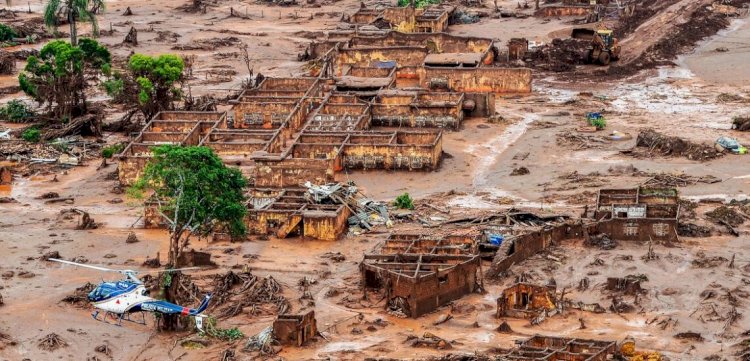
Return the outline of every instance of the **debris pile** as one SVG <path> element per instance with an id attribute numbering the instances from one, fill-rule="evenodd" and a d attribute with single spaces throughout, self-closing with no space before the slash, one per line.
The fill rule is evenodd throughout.
<path id="1" fill-rule="evenodd" d="M 707 226 L 698 225 L 693 223 L 684 223 L 680 222 L 677 229 L 678 235 L 682 237 L 692 237 L 696 238 L 709 237 L 712 235 L 712 228 Z"/>
<path id="2" fill-rule="evenodd" d="M 737 116 L 732 119 L 733 123 L 732 124 L 732 129 L 735 129 L 741 131 L 750 131 L 750 116 L 745 115 L 747 116 Z"/>
<path id="3" fill-rule="evenodd" d="M 215 276 L 213 284 L 216 284 L 213 294 L 214 296 L 210 311 L 219 318 L 229 318 L 241 313 L 248 306 L 253 314 L 263 313 L 268 314 L 281 314 L 291 309 L 290 303 L 282 294 L 282 286 L 272 277 L 259 277 L 247 272 L 237 273 L 230 271 L 225 274 Z M 269 305 L 273 309 L 267 309 Z"/>
<path id="4" fill-rule="evenodd" d="M 640 185 L 645 187 L 658 188 L 665 188 L 684 187 L 698 183 L 711 184 L 721 182 L 721 179 L 711 175 L 703 176 L 693 176 L 682 173 L 646 173 L 638 172 L 633 175 L 645 175 L 651 177 Z"/>
<path id="5" fill-rule="evenodd" d="M 617 242 L 611 239 L 609 235 L 605 233 L 602 233 L 597 235 L 592 236 L 585 240 L 585 245 L 593 247 L 597 247 L 603 250 L 611 250 L 617 248 Z"/>
<path id="6" fill-rule="evenodd" d="M 261 356 L 268 356 L 276 354 L 279 351 L 273 347 L 274 341 L 273 328 L 270 326 L 261 331 L 257 334 L 249 338 L 244 347 L 244 350 L 249 351 L 254 351 L 259 352 Z"/>
<path id="7" fill-rule="evenodd" d="M 719 266 L 729 261 L 728 259 L 720 256 L 714 256 L 708 257 L 703 251 L 697 252 L 696 258 L 692 260 L 691 265 L 697 268 L 714 268 Z"/>
<path id="8" fill-rule="evenodd" d="M 87 295 L 97 286 L 89 282 L 80 287 L 76 288 L 76 290 L 71 294 L 62 299 L 61 301 L 78 307 L 86 307 L 88 304 L 88 300 Z"/>
<path id="9" fill-rule="evenodd" d="M 550 43 L 539 47 L 534 51 L 527 53 L 525 60 L 527 65 L 538 68 L 558 72 L 562 72 L 574 70 L 576 65 L 585 64 L 588 51 L 592 41 L 571 38 L 565 39 L 556 38 Z"/>
<path id="10" fill-rule="evenodd" d="M 719 151 L 710 145 L 702 144 L 697 144 L 678 137 L 667 136 L 652 129 L 647 129 L 640 132 L 637 138 L 636 147 L 647 148 L 647 154 L 657 153 L 666 156 L 685 157 L 692 160 L 705 161 L 721 157 L 724 153 Z"/>
<path id="11" fill-rule="evenodd" d="M 95 229 L 99 227 L 99 226 L 90 215 L 89 213 L 80 209 L 76 208 L 62 209 L 60 213 L 62 219 L 72 219 L 76 214 L 79 218 L 75 227 L 76 230 L 84 230 Z M 49 201 L 54 200 L 72 200 L 72 197 L 58 197 L 47 200 Z"/>
<path id="12" fill-rule="evenodd" d="M 234 46 L 242 42 L 238 37 L 227 37 L 223 38 L 215 37 L 213 38 L 201 39 L 195 40 L 187 44 L 182 44 L 173 46 L 171 50 L 179 50 L 183 51 L 188 50 L 215 50 L 216 48 Z"/>
<path id="13" fill-rule="evenodd" d="M 16 59 L 11 53 L 0 49 L 0 74 L 4 74 L 9 75 L 14 73 L 16 69 L 15 63 Z"/>
<path id="14" fill-rule="evenodd" d="M 135 233 L 130 231 L 125 241 L 125 243 L 130 244 L 139 242 L 139 241 Z"/>
<path id="15" fill-rule="evenodd" d="M 574 147 L 573 148 L 578 150 L 587 149 L 597 149 L 609 144 L 610 141 L 602 137 L 594 135 L 587 135 L 572 131 L 557 133 L 556 141 L 558 145 Z"/>
<path id="16" fill-rule="evenodd" d="M 67 342 L 63 340 L 60 336 L 54 333 L 51 333 L 39 339 L 37 345 L 41 349 L 47 351 L 53 351 L 59 348 L 68 346 Z"/>
<path id="17" fill-rule="evenodd" d="M 718 224 L 731 227 L 736 227 L 741 225 L 746 221 L 747 217 L 733 208 L 726 206 L 720 206 L 713 210 L 708 212 L 705 214 L 708 218 L 710 220 Z"/>
<path id="18" fill-rule="evenodd" d="M 17 161 L 27 160 L 33 163 L 36 162 L 43 162 L 48 160 L 55 161 L 60 156 L 61 152 L 46 143 L 33 143 L 22 141 L 5 141 L 0 143 L 0 158 L 5 158 Z"/>
<path id="19" fill-rule="evenodd" d="M 514 168 L 510 174 L 512 176 L 518 176 L 530 174 L 530 172 L 528 168 L 524 167 L 517 167 L 519 168 Z"/>
<path id="20" fill-rule="evenodd" d="M 452 348 L 451 344 L 446 340 L 431 333 L 425 332 L 422 337 L 418 337 L 414 335 L 408 336 L 405 342 L 412 347 L 426 347 L 438 349 L 443 350 Z"/>
<path id="21" fill-rule="evenodd" d="M 308 202 L 316 204 L 343 204 L 350 209 L 353 215 L 348 220 L 349 226 L 358 226 L 362 229 L 369 230 L 375 225 L 379 225 L 383 224 L 390 225 L 390 221 L 388 211 L 386 205 L 366 197 L 359 191 L 358 187 L 351 182 L 347 184 L 341 183 L 335 183 L 323 185 L 314 185 L 307 181 L 304 185 L 307 190 L 304 196 Z"/>

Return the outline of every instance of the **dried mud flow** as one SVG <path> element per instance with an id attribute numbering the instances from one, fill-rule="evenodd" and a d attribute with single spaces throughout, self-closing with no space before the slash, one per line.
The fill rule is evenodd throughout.
<path id="1" fill-rule="evenodd" d="M 53 257 L 121 269 L 146 269 L 167 255 L 169 236 L 165 230 L 143 229 L 143 202 L 130 196 L 117 180 L 117 164 L 94 155 L 78 166 L 26 165 L 0 188 L 0 360 L 126 360 L 130 361 L 193 360 L 488 360 L 535 334 L 619 342 L 632 336 L 638 350 L 657 351 L 668 360 L 745 360 L 750 352 L 750 156 L 718 152 L 713 142 L 723 135 L 750 146 L 746 120 L 750 113 L 750 31 L 746 0 L 639 0 L 633 17 L 618 23 L 609 20 L 624 47 L 621 59 L 608 67 L 586 64 L 580 55 L 587 45 L 562 36 L 578 26 L 575 17 L 538 18 L 516 1 L 497 0 L 471 5 L 481 15 L 478 23 L 451 25 L 449 34 L 493 38 L 500 49 L 512 38 L 525 37 L 547 50 L 532 56 L 533 90 L 529 95 L 497 95 L 494 118 L 466 118 L 460 129 L 443 132 L 443 158 L 439 169 L 429 172 L 351 171 L 336 175 L 339 182 L 354 181 L 367 196 L 387 202 L 408 191 L 416 207 L 391 227 L 379 226 L 369 233 L 352 232 L 337 241 L 252 236 L 245 242 L 194 240 L 190 247 L 210 254 L 217 267 L 193 272 L 181 279 L 181 301 L 195 307 L 204 291 L 218 295 L 209 311 L 221 328 L 238 328 L 245 336 L 232 342 L 200 337 L 192 332 L 155 332 L 153 315 L 146 316 L 146 326 L 128 322 L 118 326 L 93 320 L 85 294 L 100 280 L 117 280 L 121 276 L 47 262 Z M 679 243 L 650 245 L 601 239 L 586 244 L 582 239 L 554 242 L 552 247 L 510 267 L 501 277 L 484 279 L 484 293 L 469 294 L 417 319 L 405 318 L 387 310 L 382 295 L 362 294 L 360 262 L 393 232 L 476 235 L 498 215 L 512 208 L 543 214 L 563 215 L 575 219 L 595 205 L 600 188 L 632 188 L 640 185 L 677 187 L 680 196 Z M 352 15 L 361 5 L 356 0 L 281 2 L 205 1 L 197 11 L 191 0 L 114 0 L 99 17 L 101 41 L 109 46 L 116 61 L 124 61 L 132 53 L 176 53 L 192 60 L 191 93 L 212 96 L 218 109 L 231 109 L 225 99 L 236 94 L 248 73 L 238 45 L 247 44 L 253 73 L 271 77 L 300 77 L 307 74 L 306 63 L 297 59 L 309 43 L 338 27 L 343 15 Z M 533 326 L 528 319 L 496 318 L 497 298 L 519 279 L 543 286 L 553 280 L 566 299 L 577 304 L 598 304 L 604 313 L 570 309 Z M 314 309 L 320 335 L 302 347 L 275 347 L 272 357 L 243 350 L 247 340 L 270 326 L 280 312 L 303 313 Z M 40 15 L 45 3 L 11 0 L 0 6 L 0 22 L 21 28 L 25 35 L 44 34 Z M 3 49 L 16 54 L 12 74 L 0 74 L 0 103 L 25 98 L 16 81 L 25 56 L 39 50 L 47 38 L 36 44 L 21 44 Z M 57 158 L 62 153 L 55 146 L 0 140 L 0 169 L 14 164 L 6 159 L 18 154 L 33 158 Z M 104 104 L 102 112 L 113 128 L 104 127 L 100 138 L 106 145 L 129 141 L 131 132 L 114 124 L 125 112 L 106 103 L 106 95 L 97 89 L 90 99 Z M 640 292 L 621 294 L 607 290 L 608 278 L 640 279 Z M 586 112 L 601 112 L 607 120 L 605 131 L 591 131 L 585 119 Z M 122 42 L 132 27 L 137 30 L 138 44 Z M 0 128 L 17 132 L 27 125 L 0 122 Z M 80 33 L 91 34 L 90 24 L 81 24 Z M 483 260 L 481 269 L 487 272 L 492 261 Z M 92 149 L 75 149 L 76 154 L 91 154 Z M 2 69 L 10 67 L 2 51 Z M 383 2 L 364 1 L 370 8 Z"/>

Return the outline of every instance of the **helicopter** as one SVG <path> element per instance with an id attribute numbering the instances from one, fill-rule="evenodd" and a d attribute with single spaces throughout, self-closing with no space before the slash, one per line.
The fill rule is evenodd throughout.
<path id="1" fill-rule="evenodd" d="M 203 331 L 203 319 L 207 317 L 201 313 L 207 309 L 212 294 L 207 294 L 197 308 L 184 307 L 167 301 L 154 299 L 148 295 L 148 291 L 143 283 L 136 275 L 142 272 L 131 270 L 120 270 L 85 264 L 53 258 L 49 258 L 51 261 L 93 269 L 105 272 L 114 272 L 124 274 L 126 279 L 112 282 L 103 282 L 97 285 L 87 296 L 90 303 L 95 309 L 91 316 L 98 321 L 107 323 L 106 318 L 110 316 L 118 320 L 117 325 L 121 326 L 123 320 L 145 325 L 145 312 L 152 312 L 165 315 L 171 314 L 194 317 L 197 330 Z M 143 320 L 132 320 L 130 315 L 140 311 Z M 194 267 L 167 270 L 167 272 L 200 268 Z M 104 311 L 103 317 L 99 319 L 100 311 Z"/>

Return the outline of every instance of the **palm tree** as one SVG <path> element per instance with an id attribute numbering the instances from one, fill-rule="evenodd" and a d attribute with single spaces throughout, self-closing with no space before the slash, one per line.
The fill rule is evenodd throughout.
<path id="1" fill-rule="evenodd" d="M 98 35 L 98 25 L 95 14 L 105 7 L 103 0 L 70 0 L 50 0 L 45 8 L 44 17 L 45 24 L 49 27 L 57 28 L 58 22 L 58 15 L 63 15 L 67 18 L 70 28 L 70 37 L 71 45 L 77 46 L 77 34 L 76 21 L 91 22 L 92 26 L 92 31 L 94 35 Z"/>

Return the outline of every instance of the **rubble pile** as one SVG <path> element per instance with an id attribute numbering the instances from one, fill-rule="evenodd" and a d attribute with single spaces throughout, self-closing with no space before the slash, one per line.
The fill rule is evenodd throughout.
<path id="1" fill-rule="evenodd" d="M 438 349 L 443 350 L 452 348 L 451 344 L 446 340 L 431 333 L 425 332 L 422 337 L 418 337 L 414 335 L 411 335 L 407 337 L 406 343 L 412 347 L 426 347 Z"/>
<path id="2" fill-rule="evenodd" d="M 273 327 L 269 326 L 261 331 L 257 334 L 249 338 L 244 347 L 244 351 L 252 351 L 259 352 L 261 356 L 268 356 L 276 354 L 277 350 L 273 347 L 275 342 L 273 332 Z"/>
<path id="3" fill-rule="evenodd" d="M 718 224 L 723 225 L 727 225 L 732 227 L 736 227 L 741 225 L 746 221 L 747 217 L 731 207 L 725 206 L 720 206 L 713 210 L 706 213 L 705 215 L 712 221 Z"/>
<path id="4" fill-rule="evenodd" d="M 15 64 L 16 59 L 12 54 L 3 50 L 0 50 L 0 74 L 5 74 L 9 75 L 14 73 L 16 69 Z"/>
<path id="5" fill-rule="evenodd" d="M 41 349 L 47 351 L 53 351 L 59 348 L 66 347 L 68 346 L 67 342 L 63 340 L 60 336 L 54 333 L 51 333 L 39 339 L 37 345 Z"/>
<path id="6" fill-rule="evenodd" d="M 698 183 L 711 184 L 721 182 L 721 179 L 711 175 L 703 176 L 693 176 L 682 173 L 635 173 L 640 176 L 642 175 L 651 177 L 640 185 L 645 187 L 662 188 L 684 187 Z"/>
<path id="7" fill-rule="evenodd" d="M 585 64 L 588 52 L 591 42 L 586 40 L 569 38 L 565 39 L 556 38 L 551 43 L 541 46 L 534 51 L 528 53 L 524 60 L 528 66 L 556 72 L 562 72 L 574 70 L 576 65 Z"/>
<path id="8" fill-rule="evenodd" d="M 33 162 L 40 162 L 48 159 L 55 160 L 60 156 L 61 152 L 50 145 L 43 143 L 33 143 L 22 141 L 16 141 L 12 140 L 10 141 L 0 142 L 0 158 L 6 158 L 17 161 L 26 160 Z"/>
<path id="9" fill-rule="evenodd" d="M 16 341 L 9 335 L 2 332 L 0 332 L 0 350 L 2 350 L 7 346 L 13 346 L 17 345 L 17 341 Z"/>
<path id="10" fill-rule="evenodd" d="M 188 44 L 182 44 L 173 46 L 171 50 L 215 50 L 216 48 L 223 47 L 234 46 L 241 43 L 240 39 L 236 37 L 223 37 L 225 38 L 213 37 L 215 38 L 201 39 L 195 40 Z"/>
<path id="11" fill-rule="evenodd" d="M 343 204 L 351 210 L 353 215 L 348 220 L 349 226 L 357 226 L 361 229 L 365 230 L 369 230 L 375 225 L 390 224 L 388 210 L 385 204 L 366 197 L 362 194 L 354 183 L 335 183 L 317 186 L 307 181 L 304 186 L 307 190 L 305 197 L 308 202 L 316 204 Z"/>
<path id="12" fill-rule="evenodd" d="M 63 298 L 61 301 L 75 306 L 83 308 L 88 306 L 89 302 L 87 297 L 90 292 L 97 286 L 93 284 L 88 282 L 82 286 L 77 288 L 73 293 Z"/>
<path id="13" fill-rule="evenodd" d="M 679 222 L 677 229 L 678 235 L 682 237 L 692 237 L 696 238 L 703 237 L 709 237 L 712 235 L 713 231 L 712 227 L 704 226 L 692 223 L 687 223 Z"/>
<path id="14" fill-rule="evenodd" d="M 692 160 L 705 161 L 721 157 L 725 153 L 718 151 L 714 146 L 703 144 L 698 144 L 678 137 L 668 136 L 651 129 L 647 129 L 639 132 L 636 143 L 636 148 L 646 148 L 646 153 L 652 154 L 655 153 L 666 156 L 685 157 Z"/>
<path id="15" fill-rule="evenodd" d="M 282 294 L 282 286 L 272 277 L 259 277 L 247 272 L 241 272 L 237 273 L 230 271 L 225 274 L 214 276 L 214 282 L 213 301 L 210 307 L 212 314 L 219 318 L 229 318 L 241 313 L 246 308 L 251 308 L 253 313 L 282 314 L 291 309 L 290 303 Z M 263 310 L 266 306 L 272 306 L 272 308 Z"/>
<path id="16" fill-rule="evenodd" d="M 697 253 L 696 258 L 691 261 L 692 266 L 698 268 L 714 268 L 719 266 L 730 261 L 728 259 L 720 256 L 708 256 L 703 252 L 701 251 Z"/>
<path id="17" fill-rule="evenodd" d="M 732 128 L 741 131 L 750 131 L 750 116 L 737 116 L 733 118 Z"/>
<path id="18" fill-rule="evenodd" d="M 611 142 L 603 137 L 592 135 L 586 135 L 571 131 L 557 133 L 556 141 L 558 145 L 572 147 L 577 150 L 588 149 L 597 149 L 609 144 Z"/>

